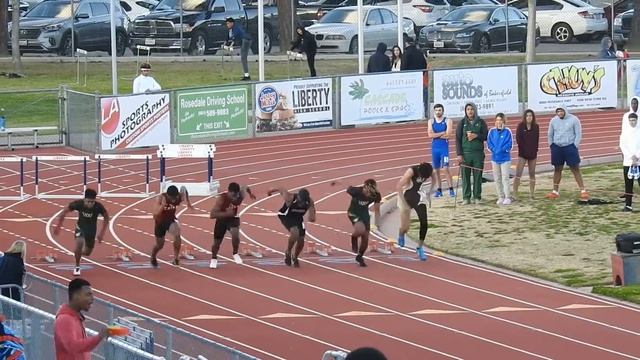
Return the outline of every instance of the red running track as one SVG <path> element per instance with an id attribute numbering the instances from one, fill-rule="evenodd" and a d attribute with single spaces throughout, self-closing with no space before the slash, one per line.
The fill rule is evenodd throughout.
<path id="1" fill-rule="evenodd" d="M 407 166 L 429 159 L 429 145 L 423 123 L 381 127 L 301 134 L 217 143 L 215 174 L 225 188 L 230 180 L 250 185 L 259 198 L 242 208 L 242 241 L 261 247 L 266 255 L 261 259 L 246 257 L 242 267 L 230 261 L 231 247 L 227 239 L 221 247 L 219 269 L 207 269 L 214 223 L 207 216 L 214 199 L 196 198 L 194 211 L 181 211 L 180 220 L 184 242 L 195 247 L 198 260 L 182 262 L 181 268 L 171 266 L 170 243 L 160 252 L 161 268 L 150 269 L 147 258 L 153 243 L 151 211 L 153 199 L 102 198 L 113 218 L 108 236 L 89 259 L 83 259 L 83 274 L 106 299 L 265 359 L 318 359 L 329 349 L 351 349 L 366 345 L 378 347 L 391 359 L 639 359 L 640 309 L 567 289 L 434 255 L 421 263 L 410 250 L 397 250 L 394 255 L 370 254 L 367 268 L 358 268 L 349 249 L 350 226 L 345 213 L 348 201 L 343 184 L 358 184 L 368 177 L 377 178 L 383 195 L 392 193 L 397 180 Z M 51 222 L 68 200 L 0 201 L 0 231 L 3 249 L 16 237 L 29 241 L 31 254 L 38 249 L 52 249 L 60 254 L 57 264 L 34 263 L 29 266 L 34 273 L 63 283 L 71 278 L 72 219 L 66 220 L 66 232 L 54 240 L 49 233 Z M 305 254 L 299 269 L 285 267 L 281 259 L 287 236 L 274 213 L 282 205 L 280 196 L 266 197 L 267 188 L 278 185 L 309 188 L 319 211 L 317 223 L 307 223 L 307 240 L 329 244 L 337 249 L 328 257 Z M 620 112 L 580 113 L 584 133 L 581 154 L 585 159 L 618 154 Z M 48 164 L 41 164 L 41 190 L 58 194 L 80 191 L 82 164 Z M 143 162 L 113 163 L 105 172 L 109 188 L 141 188 Z M 167 175 L 177 181 L 197 181 L 206 179 L 206 165 L 193 160 L 168 161 Z M 134 252 L 133 261 L 141 265 L 134 269 L 108 259 L 114 248 L 126 248 Z M 36 154 L 79 154 L 72 149 L 50 148 L 15 153 L 24 156 Z M 6 174 L 0 174 L 0 183 L 16 191 L 16 176 L 3 164 Z M 565 176 L 563 196 L 578 196 L 573 180 Z M 548 144 L 542 135 L 539 163 L 549 163 Z M 33 193 L 33 172 L 29 166 L 27 192 Z M 95 185 L 95 164 L 89 164 L 90 185 Z M 546 134 L 548 120 L 541 120 L 542 134 Z M 154 177 L 158 172 L 158 161 L 151 162 Z M 341 179 L 342 187 L 329 186 L 334 179 Z M 515 120 L 508 125 L 515 129 Z"/>

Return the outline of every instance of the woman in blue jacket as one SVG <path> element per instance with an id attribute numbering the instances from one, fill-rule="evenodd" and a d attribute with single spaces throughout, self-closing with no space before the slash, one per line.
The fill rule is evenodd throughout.
<path id="1" fill-rule="evenodd" d="M 511 205 L 509 178 L 511 163 L 512 135 L 511 130 L 506 127 L 506 116 L 502 113 L 498 113 L 495 118 L 495 127 L 488 132 L 487 141 L 487 146 L 491 153 L 491 158 L 495 184 L 498 197 L 497 205 Z"/>

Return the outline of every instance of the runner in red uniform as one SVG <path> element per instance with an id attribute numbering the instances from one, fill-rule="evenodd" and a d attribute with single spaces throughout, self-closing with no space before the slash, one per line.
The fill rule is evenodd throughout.
<path id="1" fill-rule="evenodd" d="M 210 219 L 216 219 L 213 236 L 214 240 L 212 247 L 212 259 L 209 267 L 213 269 L 217 268 L 217 255 L 221 244 L 227 231 L 230 231 L 233 250 L 233 257 L 236 264 L 242 264 L 242 259 L 238 253 L 240 240 L 239 233 L 240 220 L 237 214 L 238 208 L 244 199 L 245 193 L 249 195 L 252 200 L 257 199 L 251 192 L 248 186 L 241 187 L 238 183 L 233 182 L 228 185 L 228 191 L 218 196 L 214 206 L 210 212 Z"/>
<path id="2" fill-rule="evenodd" d="M 156 239 L 156 243 L 151 254 L 151 265 L 158 268 L 157 256 L 158 252 L 164 247 L 165 237 L 168 232 L 173 239 L 174 256 L 173 265 L 179 265 L 179 258 L 181 243 L 180 227 L 175 215 L 177 206 L 181 204 L 184 199 L 188 208 L 193 209 L 189 199 L 187 189 L 183 186 L 178 193 L 178 188 L 172 185 L 168 187 L 166 193 L 160 195 L 157 199 L 156 207 L 153 212 L 155 227 L 154 232 Z"/>

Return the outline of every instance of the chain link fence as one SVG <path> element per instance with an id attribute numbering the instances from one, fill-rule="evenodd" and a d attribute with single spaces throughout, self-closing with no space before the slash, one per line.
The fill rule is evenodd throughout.
<path id="1" fill-rule="evenodd" d="M 97 129 L 99 129 L 100 113 L 99 98 L 95 95 L 83 93 L 65 89 L 64 94 L 64 112 L 66 119 L 65 123 L 67 134 L 66 145 L 88 152 L 95 152 L 98 148 L 98 138 Z"/>

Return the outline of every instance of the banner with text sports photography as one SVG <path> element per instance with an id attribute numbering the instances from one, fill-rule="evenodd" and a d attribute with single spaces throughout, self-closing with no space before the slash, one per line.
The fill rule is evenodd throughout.
<path id="1" fill-rule="evenodd" d="M 470 102 L 476 104 L 480 116 L 493 116 L 499 112 L 507 114 L 519 113 L 518 76 L 518 66 L 513 66 L 496 68 L 482 68 L 434 71 L 434 104 L 442 104 L 445 110 L 445 114 L 450 117 L 464 117 L 464 106 Z"/>
<path id="2" fill-rule="evenodd" d="M 630 99 L 635 96 L 640 96 L 640 60 L 626 60 L 627 70 L 627 95 L 628 104 L 630 104 Z"/>
<path id="3" fill-rule="evenodd" d="M 149 94 L 101 98 L 101 105 L 102 120 L 101 125 L 101 150 L 110 150 L 150 146 L 170 143 L 171 138 L 170 119 L 170 98 L 169 93 L 163 94 Z"/>
<path id="4" fill-rule="evenodd" d="M 601 61 L 599 62 L 583 62 L 552 64 L 529 65 L 527 69 L 528 77 L 528 107 L 536 111 L 553 111 L 557 108 L 563 106 L 569 109 L 577 109 L 611 107 L 617 107 L 617 61 Z"/>
<path id="5" fill-rule="evenodd" d="M 419 120 L 423 118 L 424 111 L 423 100 L 423 76 L 421 72 L 395 72 L 386 74 L 370 75 L 348 76 L 341 78 L 341 125 L 355 125 L 402 121 Z"/>
<path id="6" fill-rule="evenodd" d="M 249 86 L 244 86 L 228 87 L 179 91 L 176 93 L 177 137 L 178 142 L 189 142 L 201 139 L 214 140 L 239 136 L 246 136 L 248 132 L 248 106 Z"/>
<path id="7" fill-rule="evenodd" d="M 255 103 L 256 127 L 258 133 L 264 132 L 283 131 L 323 127 L 331 127 L 333 116 L 333 87 L 331 78 L 319 78 L 313 79 L 257 84 L 255 92 L 256 96 Z"/>

